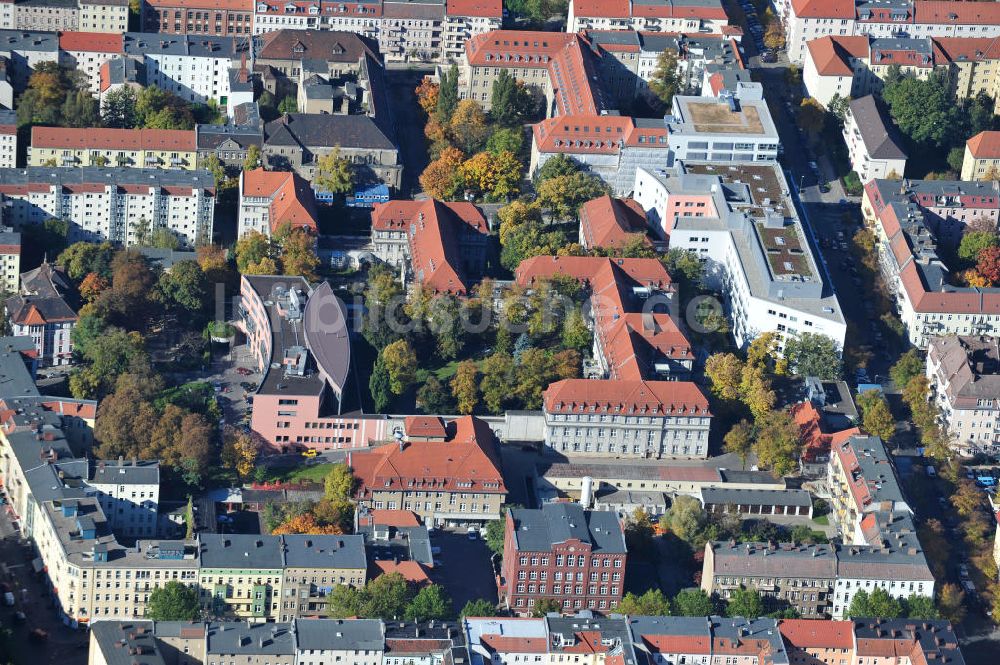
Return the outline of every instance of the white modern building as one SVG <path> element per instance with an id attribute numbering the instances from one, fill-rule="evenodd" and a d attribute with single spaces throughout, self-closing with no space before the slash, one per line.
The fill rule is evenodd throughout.
<path id="1" fill-rule="evenodd" d="M 19 227 L 30 224 L 40 224 L 53 217 L 70 222 L 70 241 L 109 241 L 127 246 L 136 243 L 136 233 L 148 229 L 164 228 L 175 234 L 184 248 L 212 238 L 214 215 L 214 177 L 206 171 L 85 167 L 33 167 L 26 169 L 0 169 L 0 202 L 3 206 L 4 222 Z"/>
<path id="2" fill-rule="evenodd" d="M 645 211 L 651 226 L 674 247 L 696 252 L 706 265 L 706 284 L 723 292 L 736 343 L 743 348 L 763 332 L 777 332 L 782 345 L 791 336 L 806 332 L 827 335 L 842 349 L 846 333 L 846 321 L 825 270 L 814 257 L 804 226 L 800 223 L 781 168 L 776 163 L 754 164 L 679 162 L 672 170 L 637 170 L 633 196 Z"/>
<path id="3" fill-rule="evenodd" d="M 678 33 L 722 33 L 728 25 L 728 18 L 721 0 L 570 0 L 567 21 L 567 32 L 576 32 L 589 29 L 604 30 L 629 30 Z"/>
<path id="4" fill-rule="evenodd" d="M 734 162 L 748 163 L 777 160 L 780 142 L 760 85 L 744 86 L 739 97 L 725 89 L 718 97 L 675 96 L 670 116 L 665 119 L 670 149 L 670 160 Z"/>
<path id="5" fill-rule="evenodd" d="M 852 167 L 863 183 L 875 178 L 887 178 L 901 180 L 904 174 L 907 156 L 901 146 L 901 141 L 891 120 L 885 118 L 874 96 L 870 95 L 850 101 L 845 115 L 843 133 Z"/>
<path id="6" fill-rule="evenodd" d="M 116 461 L 97 461 L 86 484 L 95 491 L 110 526 L 115 532 L 127 537 L 154 537 L 157 533 L 157 522 L 160 482 L 159 461 L 120 460 Z"/>

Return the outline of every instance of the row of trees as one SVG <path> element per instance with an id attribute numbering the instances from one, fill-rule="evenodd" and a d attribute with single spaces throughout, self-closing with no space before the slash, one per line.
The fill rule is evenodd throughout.
<path id="1" fill-rule="evenodd" d="M 403 618 L 414 621 L 440 620 L 453 618 L 454 614 L 451 600 L 442 587 L 432 584 L 418 589 L 397 572 L 379 575 L 360 589 L 345 585 L 336 585 L 329 596 L 328 614 L 334 618 L 379 618 L 386 620 Z"/>

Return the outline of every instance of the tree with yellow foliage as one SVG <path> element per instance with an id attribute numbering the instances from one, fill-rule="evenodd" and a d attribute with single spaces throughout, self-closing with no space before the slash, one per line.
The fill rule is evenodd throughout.
<path id="1" fill-rule="evenodd" d="M 459 168 L 462 164 L 464 156 L 460 150 L 450 147 L 443 150 L 438 158 L 430 163 L 419 177 L 419 181 L 422 188 L 428 195 L 434 198 L 448 200 L 454 197 L 461 184 L 459 176 Z"/>
<path id="2" fill-rule="evenodd" d="M 507 151 L 502 151 L 496 154 L 488 152 L 479 152 L 461 165 L 460 174 L 467 186 L 479 190 L 490 198 L 499 199 L 515 194 L 518 190 L 522 166 L 514 154 Z"/>
<path id="3" fill-rule="evenodd" d="M 430 78 L 425 76 L 415 90 L 418 102 L 424 112 L 430 115 L 437 109 L 440 87 L 438 84 L 433 82 Z"/>
<path id="4" fill-rule="evenodd" d="M 459 414 L 471 414 L 478 403 L 478 368 L 474 361 L 467 360 L 460 363 L 451 382 L 452 393 L 457 401 Z"/>
<path id="5" fill-rule="evenodd" d="M 306 513 L 291 517 L 271 531 L 272 535 L 292 535 L 296 534 L 315 535 L 339 535 L 344 532 L 338 526 L 331 524 L 320 524 L 311 513 Z"/>

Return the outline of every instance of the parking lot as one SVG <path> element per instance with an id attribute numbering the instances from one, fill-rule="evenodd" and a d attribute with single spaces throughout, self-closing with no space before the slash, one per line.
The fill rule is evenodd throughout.
<path id="1" fill-rule="evenodd" d="M 474 540 L 470 540 L 464 527 L 450 530 L 438 529 L 431 533 L 431 545 L 440 549 L 440 553 L 435 555 L 435 559 L 438 563 L 431 572 L 430 576 L 433 582 L 444 587 L 453 601 L 454 608 L 458 613 L 468 601 L 481 598 L 497 602 L 497 592 L 491 561 L 492 554 L 485 541 L 478 537 Z"/>

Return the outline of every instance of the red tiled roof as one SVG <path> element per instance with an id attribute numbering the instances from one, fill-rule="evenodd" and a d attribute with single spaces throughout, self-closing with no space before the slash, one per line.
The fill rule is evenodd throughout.
<path id="1" fill-rule="evenodd" d="M 1000 3 L 994 2 L 975 2 L 953 1 L 923 0 L 914 3 L 915 17 L 914 22 L 918 24 L 957 24 L 990 25 L 1000 23 Z"/>
<path id="2" fill-rule="evenodd" d="M 646 4 L 632 3 L 632 16 L 663 18 L 723 20 L 728 18 L 721 2 L 715 6 L 682 5 L 678 6 L 668 2 L 653 4 Z"/>
<path id="3" fill-rule="evenodd" d="M 1000 131 L 984 131 L 967 140 L 967 148 L 974 158 L 981 159 L 996 159 L 1000 158 Z"/>
<path id="4" fill-rule="evenodd" d="M 194 130 L 124 129 L 92 128 L 67 128 L 34 126 L 31 132 L 31 143 L 32 147 L 49 148 L 111 150 L 136 151 L 141 150 L 159 150 L 196 151 L 196 136 Z"/>
<path id="5" fill-rule="evenodd" d="M 61 51 L 80 52 L 124 53 L 124 38 L 122 34 L 87 32 L 60 32 L 59 37 L 59 47 Z"/>
<path id="6" fill-rule="evenodd" d="M 654 634 L 641 636 L 643 641 L 649 650 L 654 653 L 679 654 L 689 654 L 694 655 L 698 654 L 711 655 L 710 637 L 706 635 L 676 635 Z"/>
<path id="7" fill-rule="evenodd" d="M 573 5 L 574 16 L 579 17 L 624 18 L 630 17 L 630 0 L 574 0 Z"/>
<path id="8" fill-rule="evenodd" d="M 448 16 L 469 16 L 495 18 L 502 18 L 502 0 L 447 0 L 446 8 Z"/>
<path id="9" fill-rule="evenodd" d="M 392 443 L 367 451 L 350 452 L 348 463 L 360 481 L 359 496 L 365 497 L 372 492 L 387 488 L 407 489 L 411 480 L 414 488 L 424 491 L 431 489 L 438 491 L 468 491 L 482 493 L 506 493 L 495 444 L 495 437 L 486 422 L 470 416 L 464 416 L 449 424 L 449 440 L 445 442 L 412 442 L 400 444 Z"/>
<path id="10" fill-rule="evenodd" d="M 385 510 L 373 509 L 370 514 L 372 524 L 394 527 L 413 527 L 420 526 L 419 520 L 413 512 L 408 510 Z"/>
<path id="11" fill-rule="evenodd" d="M 215 10 L 224 9 L 232 11 L 239 11 L 254 12 L 254 0 L 145 0 L 150 6 L 160 9 L 174 8 Z"/>
<path id="12" fill-rule="evenodd" d="M 683 414 L 710 417 L 708 401 L 704 394 L 695 383 L 682 381 L 642 381 L 583 379 L 567 379 L 550 384 L 543 395 L 545 410 L 551 413 L 563 413 L 580 412 L 595 407 L 594 413 L 610 413 L 668 415 Z"/>
<path id="13" fill-rule="evenodd" d="M 573 154 L 618 154 L 622 145 L 654 147 L 669 149 L 666 139 L 668 132 L 665 125 L 650 127 L 637 127 L 634 119 L 627 116 L 618 116 L 586 114 L 578 115 L 561 115 L 533 124 L 534 139 L 539 152 Z"/>
<path id="14" fill-rule="evenodd" d="M 856 17 L 854 0 L 792 0 L 791 5 L 795 16 L 801 18 L 853 19 Z"/>
<path id="15" fill-rule="evenodd" d="M 479 639 L 481 644 L 485 646 L 489 651 L 500 654 L 511 653 L 538 653 L 543 654 L 548 652 L 547 638 L 543 637 L 521 637 L 493 634 L 482 634 Z"/>
<path id="16" fill-rule="evenodd" d="M 92 419 L 96 418 L 96 403 L 92 402 L 84 402 L 60 400 L 57 399 L 52 401 L 43 402 L 42 405 L 45 409 L 59 413 L 61 415 L 75 416 L 85 419 Z"/>
<path id="17" fill-rule="evenodd" d="M 818 73 L 825 76 L 851 76 L 853 72 L 849 58 L 866 58 L 869 54 L 869 41 L 867 36 L 826 36 L 806 42 L 809 53 Z"/>
<path id="18" fill-rule="evenodd" d="M 932 39 L 934 50 L 934 59 L 937 64 L 944 64 L 948 62 L 970 62 L 995 59 L 1000 59 L 1000 38 L 939 37 Z"/>
<path id="19" fill-rule="evenodd" d="M 582 206 L 580 213 L 580 223 L 585 247 L 615 247 L 623 245 L 637 234 L 643 238 L 646 244 L 650 244 L 646 234 L 647 229 L 645 212 L 639 204 L 632 199 L 617 199 L 606 195 L 587 202 Z"/>
<path id="20" fill-rule="evenodd" d="M 404 421 L 404 432 L 407 437 L 432 438 L 439 438 L 444 439 L 446 436 L 446 428 L 442 418 L 435 416 L 407 416 Z"/>
<path id="21" fill-rule="evenodd" d="M 314 233 L 318 231 L 314 194 L 308 182 L 293 172 L 270 172 L 260 168 L 242 173 L 242 196 L 271 198 L 269 221 L 272 233 L 286 223 L 293 228 L 304 228 Z"/>
<path id="22" fill-rule="evenodd" d="M 853 645 L 853 621 L 827 620 L 821 621 L 815 620 L 793 619 L 791 620 L 782 620 L 779 625 L 779 629 L 786 642 L 792 646 L 801 649 L 813 648 L 846 649 L 851 649 Z"/>
<path id="23" fill-rule="evenodd" d="M 430 580 L 426 571 L 419 562 L 410 560 L 396 562 L 392 560 L 376 560 L 373 565 L 378 569 L 378 573 L 375 577 L 381 576 L 382 574 L 399 573 L 409 582 L 419 585 L 429 584 Z"/>
<path id="24" fill-rule="evenodd" d="M 461 261 L 458 235 L 462 233 L 488 233 L 486 222 L 481 212 L 469 202 L 444 202 L 431 199 L 423 201 L 397 200 L 376 204 L 372 213 L 372 229 L 405 229 L 410 247 L 410 262 L 418 281 L 436 292 L 465 295 L 471 286 L 460 272 Z"/>

